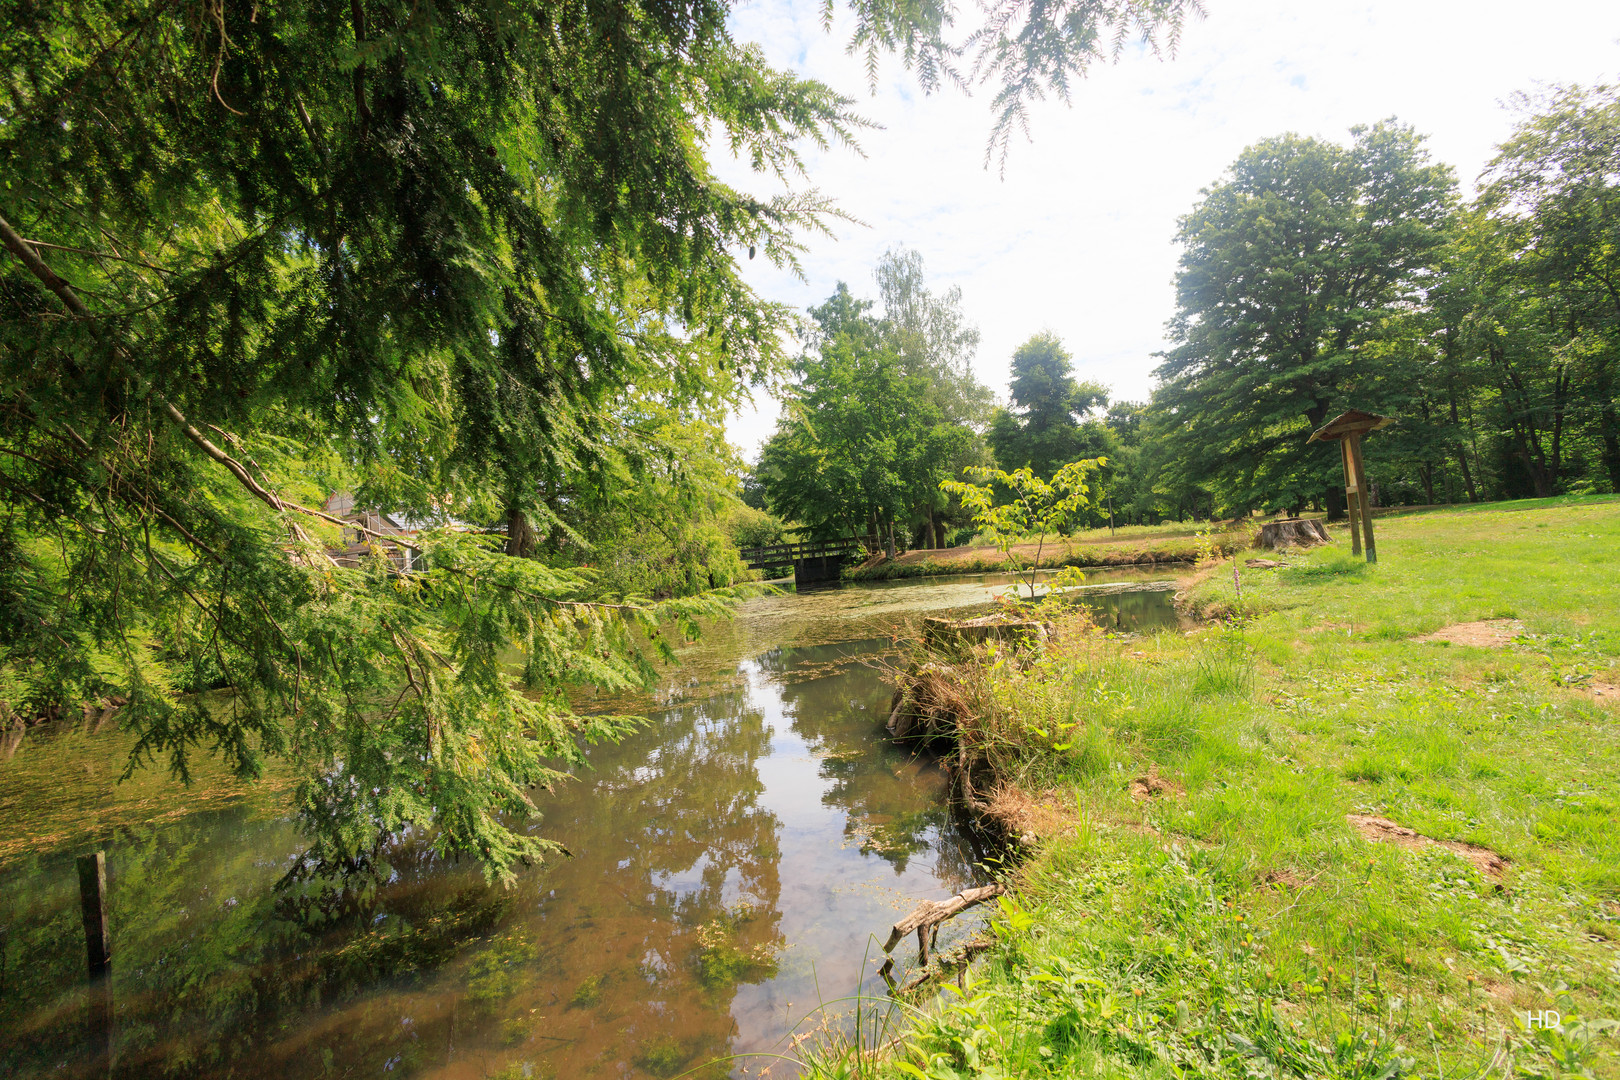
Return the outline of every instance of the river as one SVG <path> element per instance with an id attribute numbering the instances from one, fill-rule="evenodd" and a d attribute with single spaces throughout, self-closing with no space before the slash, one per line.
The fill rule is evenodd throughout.
<path id="1" fill-rule="evenodd" d="M 942 898 L 986 878 L 970 834 L 945 805 L 946 774 L 933 759 L 888 744 L 880 730 L 891 691 L 881 672 L 925 613 L 985 603 L 1010 579 L 978 576 L 857 585 L 756 598 L 682 654 L 682 666 L 650 696 L 590 702 L 592 708 L 644 711 L 652 723 L 620 744 L 594 747 L 572 782 L 538 795 L 543 831 L 573 854 L 524 871 L 512 888 L 486 886 L 473 867 L 437 859 L 420 840 L 397 844 L 387 880 L 337 896 L 276 887 L 301 848 L 276 778 L 249 788 L 206 768 L 189 790 L 150 773 L 116 784 L 130 741 L 114 724 L 35 729 L 0 748 L 0 1076 L 72 1076 L 85 1071 L 85 963 L 75 856 L 99 846 L 106 851 L 111 932 L 114 1076 L 343 1077 L 670 1077 L 719 1058 L 696 1076 L 795 1075 L 783 1055 L 794 1033 L 848 1024 L 850 994 L 883 995 L 876 964 L 888 926 L 922 900 Z M 1129 593 L 1095 599 L 1099 621 L 1122 630 L 1153 630 L 1175 623 L 1167 593 Z M 1094 573 L 1091 582 L 1165 578 L 1164 570 Z M 974 929 L 965 918 L 941 934 L 943 947 Z"/>

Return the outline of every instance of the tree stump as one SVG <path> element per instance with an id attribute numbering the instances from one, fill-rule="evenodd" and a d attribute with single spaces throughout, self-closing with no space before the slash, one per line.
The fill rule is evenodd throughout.
<path id="1" fill-rule="evenodd" d="M 940 649 L 967 648 L 993 640 L 1021 646 L 1029 645 L 1044 639 L 1046 635 L 1045 627 L 1037 621 L 1012 617 L 997 613 L 967 620 L 938 617 L 924 618 L 924 642 L 931 648 Z"/>
<path id="2" fill-rule="evenodd" d="M 1319 519 L 1300 519 L 1279 520 L 1262 525 L 1257 543 L 1261 547 L 1275 550 L 1290 547 L 1308 547 L 1331 542 L 1325 527 Z"/>

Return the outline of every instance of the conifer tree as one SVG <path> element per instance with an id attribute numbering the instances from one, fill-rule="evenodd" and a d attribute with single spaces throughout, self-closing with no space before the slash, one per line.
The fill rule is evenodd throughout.
<path id="1" fill-rule="evenodd" d="M 832 88 L 768 67 L 759 49 L 732 40 L 721 0 L 662 5 L 634 0 L 306 3 L 41 1 L 0 6 L 0 441 L 0 684 L 0 699 L 22 719 L 111 699 L 138 740 L 131 768 L 158 761 L 183 778 L 195 752 L 218 753 L 246 777 L 277 756 L 291 763 L 315 865 L 350 868 L 375 860 L 379 838 L 418 826 L 502 877 L 549 845 L 517 822 L 531 811 L 528 792 L 578 753 L 577 739 L 616 736 L 630 720 L 574 716 L 564 693 L 572 682 L 618 687 L 644 677 L 670 620 L 683 629 L 721 603 L 714 596 L 654 603 L 606 595 L 589 573 L 522 558 L 534 533 L 565 526 L 544 495 L 604 467 L 623 389 L 655 383 L 691 396 L 774 369 L 784 314 L 744 285 L 735 260 L 744 251 L 794 266 L 803 232 L 824 227 L 832 207 L 812 190 L 759 197 L 719 182 L 706 157 L 716 144 L 783 181 L 801 174 L 800 146 L 849 142 L 860 121 Z M 1128 2 L 1004 10 L 981 46 L 1017 103 L 1082 71 L 1113 29 L 1171 32 L 1187 5 Z M 315 506 L 335 477 L 353 484 L 360 501 L 430 517 L 504 521 L 504 541 L 449 529 L 426 536 L 426 572 L 405 575 L 384 558 L 352 571 L 326 556 L 339 531 Z M 858 0 L 858 44 L 901 51 L 930 85 L 959 57 L 946 8 Z M 507 668 L 510 647 L 523 654 L 526 687 Z"/>

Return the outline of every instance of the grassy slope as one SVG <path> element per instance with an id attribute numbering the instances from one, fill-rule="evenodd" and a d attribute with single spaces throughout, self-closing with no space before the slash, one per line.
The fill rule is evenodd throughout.
<path id="1" fill-rule="evenodd" d="M 1602 1024 L 1620 1015 L 1620 709 L 1583 688 L 1590 676 L 1620 684 L 1620 501 L 1513 505 L 1381 520 L 1378 567 L 1351 561 L 1342 547 L 1298 558 L 1286 571 L 1244 571 L 1243 624 L 1122 642 L 1060 627 L 1045 658 L 1023 672 L 1001 664 L 984 676 L 998 707 L 986 722 L 1016 755 L 1015 783 L 1038 797 L 1025 822 L 1044 839 L 1018 876 L 1020 895 L 996 925 L 1002 940 L 964 996 L 948 990 L 889 1059 L 826 1061 L 822 1076 L 1360 1076 L 1524 1073 L 1620 1076 L 1619 1037 Z M 1347 813 L 1381 815 L 1435 838 L 1483 844 L 1511 861 L 1500 882 L 1449 850 L 1368 843 L 1345 822 Z M 1500 617 L 1522 620 L 1524 634 L 1503 650 L 1421 643 L 1413 637 L 1458 622 Z M 1229 565 L 1193 588 L 1195 603 L 1232 606 Z M 1151 771 L 1185 789 L 1138 801 L 1130 781 Z M 1525 1009 L 1561 1011 L 1564 1033 L 1526 1032 Z"/>

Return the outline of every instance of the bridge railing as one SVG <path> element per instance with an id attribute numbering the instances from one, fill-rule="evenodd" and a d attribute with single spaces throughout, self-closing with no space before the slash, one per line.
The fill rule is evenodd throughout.
<path id="1" fill-rule="evenodd" d="M 772 545 L 740 550 L 739 553 L 743 560 L 752 567 L 777 565 L 802 559 L 849 553 L 860 548 L 862 542 L 854 537 L 842 540 L 801 542 Z"/>

